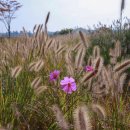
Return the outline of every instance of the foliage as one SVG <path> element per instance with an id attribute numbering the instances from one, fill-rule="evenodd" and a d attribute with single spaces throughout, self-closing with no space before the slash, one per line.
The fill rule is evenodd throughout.
<path id="1" fill-rule="evenodd" d="M 55 33 L 54 35 L 62 35 L 72 33 L 73 29 L 63 29 L 60 31 Z"/>

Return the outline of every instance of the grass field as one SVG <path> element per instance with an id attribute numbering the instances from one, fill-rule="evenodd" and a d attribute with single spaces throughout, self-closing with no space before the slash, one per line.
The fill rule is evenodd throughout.
<path id="1" fill-rule="evenodd" d="M 130 83 L 129 81 L 130 73 L 129 39 L 130 35 L 130 24 L 124 25 L 120 31 L 120 26 L 116 23 L 109 29 L 102 26 L 93 33 L 93 32 L 88 35 L 82 33 L 76 34 L 58 35 L 60 36 L 51 37 L 47 35 L 47 19 L 45 23 L 45 29 L 43 32 L 43 25 L 35 26 L 33 31 L 34 33 L 32 37 L 28 36 L 25 31 L 24 35 L 18 38 L 10 39 L 5 38 L 1 40 L 0 47 L 0 130 L 74 130 L 130 130 L 130 91 L 129 87 Z M 115 27 L 117 31 L 114 31 Z"/>

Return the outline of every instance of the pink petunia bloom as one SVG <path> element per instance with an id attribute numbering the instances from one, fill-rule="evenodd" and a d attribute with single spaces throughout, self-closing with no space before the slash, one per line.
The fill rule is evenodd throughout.
<path id="1" fill-rule="evenodd" d="M 95 69 L 91 66 L 85 66 L 85 71 L 88 71 L 89 72 L 94 70 Z"/>
<path id="2" fill-rule="evenodd" d="M 64 91 L 69 94 L 71 94 L 74 90 L 75 92 L 77 88 L 76 85 L 75 80 L 71 77 L 64 77 L 64 80 L 61 80 L 60 84 L 63 91 Z"/>
<path id="3" fill-rule="evenodd" d="M 58 70 L 54 70 L 54 71 L 50 73 L 50 81 L 53 81 L 57 80 L 60 73 L 60 71 Z"/>

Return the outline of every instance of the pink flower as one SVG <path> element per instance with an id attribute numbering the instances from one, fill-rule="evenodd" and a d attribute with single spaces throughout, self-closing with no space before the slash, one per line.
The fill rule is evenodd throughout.
<path id="1" fill-rule="evenodd" d="M 85 66 L 85 71 L 88 71 L 89 72 L 94 70 L 92 66 Z"/>
<path id="2" fill-rule="evenodd" d="M 63 91 L 64 91 L 69 94 L 73 93 L 72 92 L 72 91 L 76 91 L 77 87 L 76 86 L 75 80 L 71 77 L 64 77 L 64 80 L 61 80 L 60 84 Z"/>
<path id="3" fill-rule="evenodd" d="M 60 73 L 60 71 L 58 70 L 54 70 L 54 71 L 50 73 L 50 81 L 53 81 L 57 80 Z"/>

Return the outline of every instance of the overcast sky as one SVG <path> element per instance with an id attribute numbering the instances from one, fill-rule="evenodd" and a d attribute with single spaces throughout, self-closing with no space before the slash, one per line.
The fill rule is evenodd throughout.
<path id="1" fill-rule="evenodd" d="M 120 6 L 121 0 L 19 0 L 19 1 L 23 6 L 16 14 L 16 19 L 12 21 L 12 30 L 16 30 L 18 31 L 22 30 L 23 25 L 27 31 L 28 30 L 32 31 L 32 29 L 35 24 L 39 24 L 44 23 L 47 12 L 50 11 L 51 13 L 48 26 L 48 30 L 51 31 L 56 31 L 65 28 L 69 28 L 82 27 L 87 28 L 87 25 L 92 26 L 93 24 L 97 24 L 100 20 L 103 24 L 111 24 L 112 21 L 118 19 L 120 15 Z M 126 0 L 126 7 L 124 11 L 123 16 L 128 16 L 126 17 L 130 18 L 130 0 Z M 4 32 L 5 30 L 4 25 L 0 23 L 0 32 Z"/>

